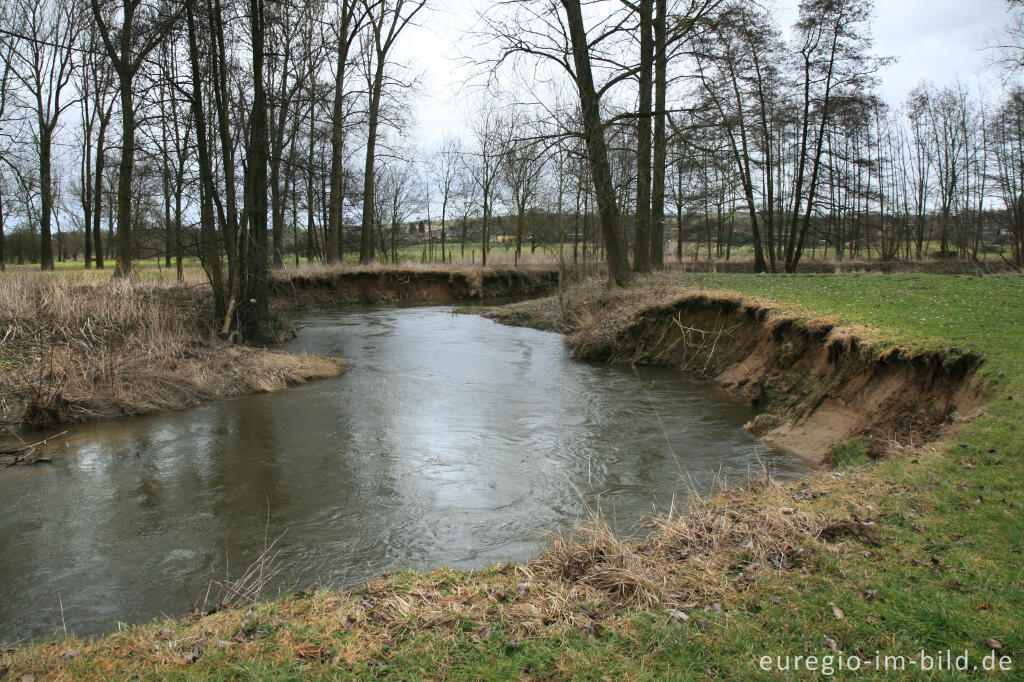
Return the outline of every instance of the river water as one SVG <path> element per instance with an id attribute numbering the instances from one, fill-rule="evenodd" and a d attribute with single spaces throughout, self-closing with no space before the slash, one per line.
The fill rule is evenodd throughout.
<path id="1" fill-rule="evenodd" d="M 362 308 L 308 316 L 289 350 L 342 356 L 351 364 L 342 378 L 317 382 L 280 393 L 242 397 L 155 416 L 75 427 L 52 465 L 10 468 L 0 474 L 0 643 L 52 635 L 57 628 L 89 635 L 165 615 L 180 616 L 204 593 L 211 579 L 235 578 L 275 540 L 283 570 L 271 591 L 314 585 L 349 586 L 391 568 L 478 567 L 503 561 L 529 559 L 542 544 L 545 530 L 570 528 L 595 502 L 621 531 L 630 532 L 651 512 L 686 505 L 694 490 L 706 494 L 718 476 L 734 483 L 767 465 L 781 478 L 797 477 L 808 469 L 796 457 L 765 447 L 740 429 L 753 413 L 710 386 L 674 370 L 598 365 L 573 361 L 558 334 L 504 326 L 442 307 Z"/>

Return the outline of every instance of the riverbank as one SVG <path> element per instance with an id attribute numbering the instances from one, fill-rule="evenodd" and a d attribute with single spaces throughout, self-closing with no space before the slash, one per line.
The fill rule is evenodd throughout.
<path id="1" fill-rule="evenodd" d="M 872 329 L 841 324 L 836 318 L 813 318 L 789 306 L 753 296 L 707 289 L 694 275 L 665 274 L 641 278 L 633 288 L 609 291 L 595 280 L 565 289 L 558 297 L 526 301 L 484 312 L 485 316 L 502 323 L 562 332 L 574 357 L 587 361 L 673 367 L 714 381 L 733 396 L 762 412 L 747 428 L 769 442 L 790 450 L 816 465 L 835 464 L 834 449 L 854 443 L 876 458 L 912 445 L 934 441 L 954 425 L 968 419 L 984 401 L 984 389 L 973 377 L 984 360 L 978 353 L 953 347 L 918 347 L 888 343 Z"/>
<path id="2" fill-rule="evenodd" d="M 187 286 L 150 280 L 116 280 L 87 277 L 73 278 L 22 273 L 4 275 L 0 292 L 0 372 L 0 427 L 6 433 L 49 428 L 89 421 L 134 416 L 195 405 L 202 402 L 246 393 L 275 391 L 315 379 L 338 376 L 345 364 L 337 359 L 232 345 L 217 339 L 211 304 L 204 285 Z"/>
<path id="3" fill-rule="evenodd" d="M 842 327 L 859 326 L 859 336 L 880 348 L 902 348 L 908 357 L 956 349 L 985 360 L 975 371 L 989 400 L 969 423 L 956 425 L 953 440 L 926 446 L 916 443 L 878 460 L 852 445 L 840 451 L 839 467 L 788 485 L 758 477 L 680 514 L 653 519 L 651 536 L 636 540 L 617 538 L 599 520 L 570 537 L 557 539 L 533 562 L 472 573 L 446 570 L 384 575 L 354 593 L 319 590 L 194 619 L 135 626 L 107 637 L 85 640 L 68 638 L 1 655 L 9 676 L 33 675 L 66 679 L 173 676 L 184 679 L 298 677 L 417 679 L 593 678 L 662 679 L 793 677 L 791 657 L 788 673 L 764 673 L 762 657 L 808 656 L 828 657 L 833 670 L 857 665 L 865 678 L 877 677 L 887 658 L 968 654 L 980 671 L 986 656 L 1005 657 L 1019 674 L 1024 645 L 1019 625 L 1024 618 L 1024 517 L 1024 438 L 1024 282 L 1019 278 L 878 276 L 766 277 L 719 275 L 668 283 L 761 296 L 788 310 L 797 321 L 826 319 Z M 931 679 L 921 661 L 887 673 L 898 679 Z M 611 309 L 595 317 L 596 329 L 615 315 Z"/>
<path id="4" fill-rule="evenodd" d="M 274 293 L 280 305 L 295 308 L 312 309 L 350 304 L 437 304 L 505 298 L 541 297 L 552 293 L 558 286 L 561 277 L 574 281 L 583 278 L 584 269 L 568 267 L 560 270 L 557 266 L 485 267 L 404 264 L 400 265 L 375 264 L 368 266 L 336 265 L 318 265 L 279 271 L 275 277 Z"/>
<path id="5" fill-rule="evenodd" d="M 0 300 L 0 436 L 79 423 L 143 415 L 251 393 L 276 391 L 318 379 L 338 376 L 344 369 L 343 360 L 230 344 L 218 339 L 208 287 L 202 279 L 192 276 L 183 283 L 155 277 L 138 277 L 124 282 L 95 271 L 65 271 L 51 275 L 24 271 L 1 276 Z M 271 310 L 285 326 L 293 311 L 357 303 L 433 303 L 544 295 L 557 287 L 560 270 L 548 267 L 522 269 L 377 264 L 372 266 L 308 266 L 275 272 Z M 3 449 L 19 450 L 18 442 Z"/>

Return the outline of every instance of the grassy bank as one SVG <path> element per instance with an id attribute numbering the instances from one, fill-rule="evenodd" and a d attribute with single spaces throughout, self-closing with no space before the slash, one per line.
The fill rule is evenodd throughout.
<path id="1" fill-rule="evenodd" d="M 96 276 L 66 276 L 10 273 L 0 278 L 0 424 L 6 431 L 46 428 L 84 421 L 142 414 L 194 405 L 202 401 L 251 392 L 274 391 L 318 377 L 335 376 L 342 370 L 339 360 L 228 345 L 216 339 L 211 301 L 205 285 L 181 285 L 149 279 L 114 280 Z"/>
<path id="2" fill-rule="evenodd" d="M 727 491 L 683 513 L 652 520 L 651 537 L 634 540 L 616 538 L 598 521 L 568 538 L 555 538 L 546 552 L 529 564 L 474 572 L 395 573 L 383 576 L 352 593 L 316 591 L 193 620 L 153 623 L 98 639 L 64 639 L 2 654 L 0 663 L 15 680 L 25 674 L 58 678 L 298 679 L 303 677 L 413 679 L 815 679 L 826 660 L 839 679 L 942 679 L 954 676 L 926 670 L 894 659 L 885 672 L 886 658 L 969 654 L 969 677 L 1017 679 L 1024 664 L 1024 487 L 1024 281 L 1015 277 L 837 276 L 677 276 L 640 283 L 667 292 L 686 285 L 768 297 L 796 317 L 858 326 L 858 336 L 880 347 L 902 347 L 911 352 L 970 351 L 986 357 L 978 375 L 987 384 L 988 404 L 947 442 L 910 448 L 875 462 L 853 442 L 838 453 L 842 466 L 787 485 L 760 479 Z M 767 671 L 760 667 L 762 656 L 816 656 L 813 670 Z M 603 309 L 590 309 L 597 322 L 628 314 L 627 297 L 611 297 Z M 990 674 L 982 668 L 990 655 L 1010 664 L 1013 671 Z M 542 303 L 554 328 L 567 300 Z"/>

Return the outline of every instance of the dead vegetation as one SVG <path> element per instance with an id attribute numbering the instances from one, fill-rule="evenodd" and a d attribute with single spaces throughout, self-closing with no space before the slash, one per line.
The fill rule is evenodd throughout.
<path id="1" fill-rule="evenodd" d="M 338 361 L 312 356 L 295 356 L 267 350 L 229 346 L 215 338 L 208 295 L 203 285 L 185 286 L 152 280 L 44 277 L 33 274 L 7 274 L 0 289 L 0 428 L 15 432 L 25 428 L 41 428 L 105 418 L 136 415 L 197 404 L 202 401 L 241 393 L 278 390 L 312 378 L 337 375 L 341 369 Z"/>

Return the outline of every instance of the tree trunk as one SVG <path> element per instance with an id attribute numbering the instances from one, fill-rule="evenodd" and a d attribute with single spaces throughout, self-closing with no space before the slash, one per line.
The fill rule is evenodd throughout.
<path id="1" fill-rule="evenodd" d="M 332 113 L 329 212 L 327 236 L 327 262 L 336 262 L 341 259 L 341 244 L 343 165 L 344 113 L 343 109 L 345 70 L 348 59 L 348 53 L 351 42 L 348 37 L 353 10 L 347 12 L 346 3 L 342 3 L 341 26 L 339 30 L 334 97 Z"/>
<path id="2" fill-rule="evenodd" d="M 599 211 L 609 273 L 609 281 L 621 286 L 628 284 L 631 278 L 625 242 L 621 229 L 618 209 L 600 113 L 600 101 L 595 89 L 591 67 L 588 42 L 579 0 L 560 0 L 566 12 L 576 72 L 576 82 L 579 92 L 588 158 Z"/>
<path id="3" fill-rule="evenodd" d="M 640 34 L 639 107 L 637 125 L 637 171 L 636 224 L 634 238 L 634 256 L 633 271 L 638 272 L 649 272 L 651 268 L 650 258 L 651 248 L 651 124 L 654 48 L 652 28 L 653 0 L 640 0 L 638 5 L 640 17 Z"/>
<path id="4" fill-rule="evenodd" d="M 40 121 L 40 139 L 39 143 L 40 157 L 40 192 L 41 204 L 40 227 L 40 263 L 42 271 L 51 271 L 55 269 L 54 264 L 51 231 L 51 220 L 53 209 L 52 184 L 52 130 L 47 123 Z"/>
<path id="5" fill-rule="evenodd" d="M 95 170 L 93 210 L 93 231 L 95 267 L 99 270 L 104 269 L 104 255 L 102 235 L 102 202 L 103 176 L 105 168 L 105 138 L 110 113 L 109 109 L 105 116 L 101 116 L 97 140 Z"/>
<path id="6" fill-rule="evenodd" d="M 251 109 L 248 153 L 246 211 L 249 238 L 245 253 L 245 283 L 238 300 L 239 330 L 244 340 L 269 343 L 274 337 L 268 305 L 269 287 L 269 267 L 267 211 L 269 141 L 268 137 L 267 100 L 264 81 L 265 17 L 263 0 L 250 0 L 252 47 L 253 100 Z"/>
<path id="7" fill-rule="evenodd" d="M 131 271 L 131 188 L 134 165 L 135 141 L 135 122 L 134 97 L 130 75 L 123 72 L 119 74 L 120 84 L 122 131 L 122 149 L 118 177 L 117 220 L 115 242 L 115 277 L 127 277 Z"/>
<path id="8" fill-rule="evenodd" d="M 654 27 L 655 57 L 655 74 L 653 160 L 651 227 L 651 243 L 650 250 L 652 267 L 659 270 L 664 268 L 664 213 L 666 162 L 666 126 L 667 114 L 666 110 L 667 90 L 667 8 L 668 0 L 656 0 L 656 13 Z"/>
<path id="9" fill-rule="evenodd" d="M 6 249 L 4 229 L 3 201 L 2 190 L 2 185 L 0 185 L 0 272 L 4 272 L 6 269 Z"/>
<path id="10" fill-rule="evenodd" d="M 86 124 L 83 131 L 84 136 L 82 185 L 84 229 L 84 269 L 91 269 L 92 259 L 92 213 L 93 209 L 92 190 L 92 139 L 95 111 L 92 112 L 92 117 L 88 112 L 88 92 L 84 101 Z"/>
<path id="11" fill-rule="evenodd" d="M 214 295 L 215 313 L 218 320 L 223 319 L 227 316 L 227 300 L 222 272 L 221 254 L 214 225 L 213 197 L 215 190 L 209 143 L 207 139 L 207 122 L 202 97 L 202 74 L 200 64 L 192 0 L 188 2 L 186 16 L 188 28 L 189 52 L 192 74 L 191 108 L 195 124 L 200 186 L 200 260 L 207 274 Z"/>
<path id="12" fill-rule="evenodd" d="M 375 164 L 375 151 L 379 121 L 379 111 L 383 85 L 384 71 L 383 59 L 378 54 L 378 60 L 372 85 L 368 116 L 368 133 L 364 174 L 363 209 L 361 231 L 360 254 L 359 262 L 363 265 L 374 261 L 373 235 L 374 220 Z"/>

